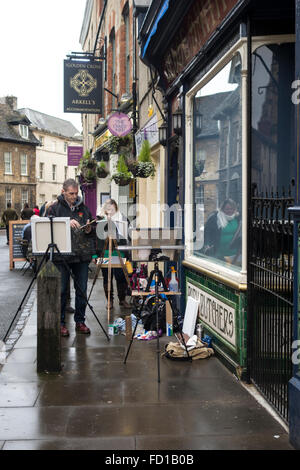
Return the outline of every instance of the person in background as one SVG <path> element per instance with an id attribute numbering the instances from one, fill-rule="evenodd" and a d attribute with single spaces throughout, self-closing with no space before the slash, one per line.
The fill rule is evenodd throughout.
<path id="1" fill-rule="evenodd" d="M 50 205 L 46 212 L 46 216 L 61 217 L 70 217 L 71 236 L 72 244 L 72 254 L 65 257 L 65 261 L 69 268 L 69 270 L 62 260 L 53 258 L 55 263 L 61 274 L 61 336 L 69 336 L 69 332 L 65 324 L 65 318 L 68 290 L 68 286 L 70 279 L 70 270 L 74 276 L 75 298 L 75 309 L 74 320 L 76 324 L 75 328 L 76 332 L 84 334 L 90 334 L 90 330 L 85 323 L 85 314 L 87 302 L 87 295 L 88 272 L 89 264 L 96 250 L 95 243 L 95 228 L 88 222 L 92 221 L 92 217 L 88 207 L 84 204 L 82 199 L 78 194 L 78 185 L 74 179 L 68 179 L 63 184 L 62 192 L 55 202 Z"/>
<path id="2" fill-rule="evenodd" d="M 18 216 L 15 210 L 11 208 L 11 204 L 9 201 L 7 204 L 7 209 L 3 212 L 2 217 L 2 221 L 5 225 L 6 229 L 7 242 L 7 246 L 9 243 L 9 221 L 18 220 Z"/>
<path id="3" fill-rule="evenodd" d="M 240 265 L 241 261 L 241 232 L 242 228 L 240 215 L 237 209 L 236 203 L 231 199 L 226 199 L 221 205 L 219 209 L 211 214 L 208 218 L 204 230 L 204 246 L 202 251 L 205 255 L 214 257 L 231 264 Z"/>
<path id="4" fill-rule="evenodd" d="M 34 273 L 36 270 L 36 259 L 32 254 L 32 238 L 31 221 L 35 219 L 40 217 L 36 215 L 33 215 L 30 220 L 30 222 L 23 227 L 22 234 L 22 241 L 21 246 L 22 252 L 25 258 L 29 261 L 31 266 L 32 266 Z"/>
<path id="5" fill-rule="evenodd" d="M 111 273 L 111 281 L 115 278 L 117 287 L 117 292 L 119 301 L 119 305 L 124 308 L 133 308 L 126 300 L 127 288 L 127 282 L 122 268 L 112 268 Z M 127 219 L 119 212 L 116 201 L 113 199 L 109 199 L 105 201 L 105 202 L 101 210 L 99 217 L 100 220 L 109 220 L 116 221 L 118 220 L 122 221 Z M 103 285 L 105 293 L 106 299 L 108 300 L 108 268 L 101 268 L 103 276 Z M 98 252 L 99 256 L 103 256 L 104 258 L 108 258 L 109 254 L 107 249 L 103 254 L 104 244 L 104 240 L 98 244 Z M 113 282 L 111 282 L 110 300 L 110 308 L 113 308 Z M 126 239 L 118 239 L 118 245 L 125 244 L 127 243 Z M 112 256 L 118 256 L 118 254 L 115 250 L 112 252 Z M 124 253 L 120 252 L 121 256 L 124 257 Z"/>
<path id="6" fill-rule="evenodd" d="M 44 217 L 45 216 L 47 201 L 45 201 L 42 205 L 40 209 L 40 217 Z"/>
<path id="7" fill-rule="evenodd" d="M 21 219 L 24 220 L 31 220 L 29 219 L 33 216 L 31 215 L 35 215 L 33 210 L 29 208 L 29 207 L 28 203 L 25 203 L 24 206 L 23 210 L 21 212 Z"/>
<path id="8" fill-rule="evenodd" d="M 34 211 L 34 215 L 40 216 L 40 211 L 38 206 L 36 206 L 38 205 L 34 206 L 33 211 Z"/>

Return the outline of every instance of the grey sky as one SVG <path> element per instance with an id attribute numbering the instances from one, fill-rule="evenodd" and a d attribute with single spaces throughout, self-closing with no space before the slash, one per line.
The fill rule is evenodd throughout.
<path id="1" fill-rule="evenodd" d="M 0 37 L 1 61 L 0 96 L 13 95 L 18 97 L 18 108 L 26 107 L 71 121 L 81 132 L 81 123 L 80 114 L 63 113 L 63 61 L 68 53 L 81 50 L 79 39 L 86 1 L 85 0 L 0 0 Z"/>

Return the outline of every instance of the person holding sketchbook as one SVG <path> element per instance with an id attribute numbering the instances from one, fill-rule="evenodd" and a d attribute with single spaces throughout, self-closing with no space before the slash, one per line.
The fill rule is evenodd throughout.
<path id="1" fill-rule="evenodd" d="M 87 290 L 89 264 L 96 249 L 94 227 L 88 222 L 92 222 L 92 216 L 88 208 L 83 202 L 82 198 L 78 194 L 78 185 L 76 181 L 72 179 L 68 179 L 63 184 L 62 191 L 55 202 L 53 202 L 47 210 L 46 216 L 61 217 L 70 217 L 71 236 L 72 246 L 72 255 L 66 256 L 65 260 L 69 267 L 69 270 L 59 257 L 54 261 L 61 273 L 61 336 L 69 336 L 69 332 L 65 324 L 65 315 L 67 303 L 67 296 L 71 270 L 75 280 L 75 307 L 74 320 L 76 324 L 75 329 L 77 333 L 90 334 L 90 330 L 85 323 L 85 314 L 87 302 L 86 296 Z"/>
<path id="2" fill-rule="evenodd" d="M 104 221 L 113 221 L 114 235 L 117 239 L 118 245 L 127 244 L 127 234 L 128 222 L 118 209 L 117 202 L 113 199 L 107 199 L 102 207 L 98 219 Z M 127 287 L 127 282 L 122 268 L 112 268 L 111 273 L 112 279 L 115 278 L 117 289 L 117 293 L 119 301 L 119 305 L 124 308 L 131 308 L 131 305 L 126 301 Z M 104 245 L 106 236 L 105 235 L 105 231 L 108 235 L 108 225 L 103 224 L 104 228 L 104 235 L 101 240 L 98 237 L 98 246 L 97 248 L 98 254 L 104 258 L 110 257 L 107 249 L 103 254 Z M 102 268 L 103 280 L 103 286 L 106 298 L 108 301 L 108 268 Z M 113 298 L 114 294 L 113 289 L 113 284 L 111 281 L 110 302 L 110 308 L 113 308 Z M 119 256 L 115 249 L 112 253 L 112 257 Z M 122 257 L 124 257 L 124 253 L 120 252 Z"/>

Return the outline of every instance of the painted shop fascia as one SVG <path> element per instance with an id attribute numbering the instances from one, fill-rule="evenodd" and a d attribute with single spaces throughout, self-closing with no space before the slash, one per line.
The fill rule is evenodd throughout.
<path id="1" fill-rule="evenodd" d="M 170 125 L 172 114 L 178 105 L 183 109 L 183 123 L 181 142 L 184 165 L 183 185 L 179 185 L 180 189 L 179 200 L 191 207 L 195 202 L 195 194 L 199 204 L 199 218 L 201 230 L 195 243 L 195 212 L 185 210 L 184 227 L 186 248 L 182 262 L 181 287 L 186 297 L 190 295 L 200 301 L 200 320 L 204 327 L 204 332 L 213 337 L 213 345 L 217 353 L 238 376 L 245 378 L 247 363 L 247 219 L 248 212 L 247 199 L 249 186 L 248 165 L 248 118 L 249 97 L 247 86 L 248 51 L 247 42 L 247 15 L 252 16 L 253 32 L 252 50 L 268 43 L 295 42 L 291 28 L 290 13 L 292 2 L 288 2 L 280 21 L 279 2 L 227 0 L 197 0 L 186 2 L 167 1 L 153 2 L 140 32 L 140 57 L 148 65 L 154 66 L 160 77 L 159 85 L 168 101 L 169 147 L 173 132 Z M 201 204 L 201 199 L 205 193 L 210 197 L 210 212 L 217 208 L 213 204 L 229 197 L 237 200 L 241 224 L 242 242 L 239 260 L 222 262 L 216 257 L 203 254 L 204 227 L 209 215 Z M 222 171 L 216 164 L 212 156 L 221 150 L 214 140 L 215 118 L 224 123 L 223 131 L 225 136 L 225 120 L 226 108 L 235 117 L 234 121 L 227 120 L 230 125 L 239 122 L 236 132 L 238 144 L 235 161 L 226 167 L 229 190 L 221 183 Z M 228 65 L 232 88 L 221 92 L 219 96 L 208 98 L 199 91 L 207 85 L 214 86 L 213 78 L 223 71 Z M 207 114 L 200 133 L 195 137 L 195 111 L 200 98 Z M 199 160 L 204 166 L 206 172 L 201 171 L 195 177 L 195 164 L 199 141 Z M 267 22 L 263 18 L 267 11 L 273 21 Z M 227 101 L 218 99 L 226 94 Z"/>

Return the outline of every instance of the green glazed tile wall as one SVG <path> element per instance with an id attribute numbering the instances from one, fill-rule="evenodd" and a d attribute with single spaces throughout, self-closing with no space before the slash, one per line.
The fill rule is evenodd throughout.
<path id="1" fill-rule="evenodd" d="M 237 333 L 236 340 L 236 349 L 234 352 L 233 347 L 229 346 L 221 336 L 214 334 L 213 330 L 205 331 L 208 334 L 213 337 L 213 343 L 223 352 L 225 357 L 229 356 L 233 362 L 245 371 L 247 354 L 246 329 L 246 306 L 247 296 L 245 292 L 238 291 L 222 283 L 190 269 L 185 268 L 185 287 L 189 281 L 204 290 L 208 289 L 213 292 L 215 296 L 225 303 L 233 305 L 236 311 L 236 329 Z M 185 300 L 186 298 L 186 289 L 185 291 Z"/>

